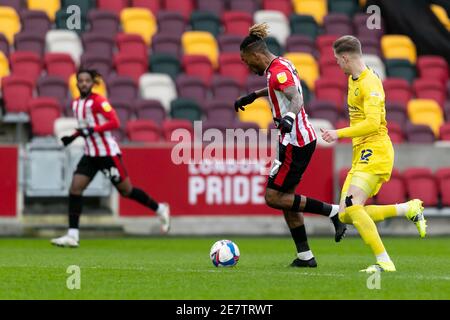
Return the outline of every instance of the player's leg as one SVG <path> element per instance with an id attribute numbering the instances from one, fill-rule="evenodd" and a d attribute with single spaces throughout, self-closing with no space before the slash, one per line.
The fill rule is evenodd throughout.
<path id="1" fill-rule="evenodd" d="M 345 197 L 345 214 L 350 219 L 365 243 L 370 247 L 376 258 L 377 264 L 365 269 L 366 272 L 375 272 L 379 270 L 388 271 L 395 271 L 395 267 L 385 249 L 377 230 L 375 223 L 366 211 L 364 207 L 364 204 L 368 198 L 372 195 L 379 182 L 379 176 L 369 174 L 357 171 L 353 173 L 349 187 Z"/>
<path id="2" fill-rule="evenodd" d="M 290 144 L 286 146 L 279 144 L 278 157 L 271 170 L 265 195 L 266 204 L 272 208 L 296 212 L 307 212 L 317 214 L 328 217 L 332 220 L 336 232 L 335 239 L 338 243 L 345 234 L 346 226 L 339 221 L 338 216 L 338 206 L 329 204 L 325 202 L 301 195 L 295 194 L 295 187 L 300 181 L 303 174 L 306 170 L 313 154 L 316 143 L 313 142 L 303 147 L 296 147 Z"/>
<path id="3" fill-rule="evenodd" d="M 161 224 L 161 231 L 166 234 L 170 228 L 170 206 L 166 203 L 159 203 L 149 196 L 146 192 L 139 188 L 133 186 L 128 176 L 124 165 L 121 156 L 114 156 L 112 157 L 107 157 L 104 162 L 104 167 L 103 172 L 108 176 L 115 187 L 122 196 L 133 200 L 145 206 L 155 212 L 159 217 Z"/>
<path id="4" fill-rule="evenodd" d="M 82 211 L 82 193 L 88 186 L 97 172 L 98 170 L 92 157 L 83 156 L 79 162 L 76 170 L 73 176 L 69 192 L 69 202 L 68 209 L 69 213 L 68 217 L 69 223 L 69 228 L 67 234 L 61 237 L 57 238 L 51 240 L 51 243 L 58 246 L 67 247 L 78 247 L 79 237 L 79 222 Z"/>

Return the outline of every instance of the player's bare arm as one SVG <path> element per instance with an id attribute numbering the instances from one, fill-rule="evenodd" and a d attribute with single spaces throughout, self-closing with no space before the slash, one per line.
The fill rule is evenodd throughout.
<path id="1" fill-rule="evenodd" d="M 302 96 L 298 90 L 296 86 L 289 86 L 282 91 L 290 102 L 287 108 L 288 111 L 283 117 L 280 121 L 278 127 L 281 131 L 281 133 L 288 133 L 292 131 L 292 128 L 298 113 L 303 105 L 303 100 Z"/>

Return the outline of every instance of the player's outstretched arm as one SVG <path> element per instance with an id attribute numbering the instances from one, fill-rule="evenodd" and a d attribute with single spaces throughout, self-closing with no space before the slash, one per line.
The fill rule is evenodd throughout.
<path id="1" fill-rule="evenodd" d="M 261 97 L 268 96 L 268 91 L 267 87 L 262 89 L 258 90 L 247 95 L 239 98 L 235 101 L 234 108 L 235 106 L 235 111 L 237 112 L 240 110 L 245 111 L 244 105 L 245 106 L 254 102 L 257 98 Z"/>

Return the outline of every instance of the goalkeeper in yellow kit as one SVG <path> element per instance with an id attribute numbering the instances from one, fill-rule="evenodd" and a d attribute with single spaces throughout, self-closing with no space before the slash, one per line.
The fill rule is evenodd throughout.
<path id="1" fill-rule="evenodd" d="M 361 45 L 358 39 L 352 36 L 343 36 L 335 41 L 333 45 L 334 53 L 340 68 L 349 76 L 348 85 L 348 104 L 350 119 L 350 127 L 337 130 L 322 130 L 322 138 L 329 143 L 341 138 L 352 138 L 353 152 L 352 167 L 347 176 L 341 194 L 339 217 L 342 222 L 354 225 L 365 243 L 370 246 L 376 258 L 376 263 L 361 271 L 371 273 L 379 271 L 396 271 L 395 266 L 386 251 L 378 233 L 375 223 L 391 217 L 400 216 L 405 216 L 415 224 L 422 238 L 426 233 L 426 221 L 423 215 L 422 200 L 416 199 L 401 204 L 380 206 L 364 206 L 367 199 L 377 194 L 382 184 L 390 179 L 394 161 L 394 150 L 386 126 L 385 96 L 381 81 L 372 69 L 367 68 L 362 59 Z"/>

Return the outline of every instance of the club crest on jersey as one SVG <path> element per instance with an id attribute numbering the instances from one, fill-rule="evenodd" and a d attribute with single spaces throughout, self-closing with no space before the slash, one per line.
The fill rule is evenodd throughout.
<path id="1" fill-rule="evenodd" d="M 112 106 L 109 104 L 110 103 L 106 101 L 102 103 L 102 107 L 105 112 L 110 112 L 112 110 Z"/>
<path id="2" fill-rule="evenodd" d="M 285 72 L 282 72 L 277 74 L 277 78 L 280 84 L 282 84 L 286 82 L 287 80 L 287 76 Z"/>

